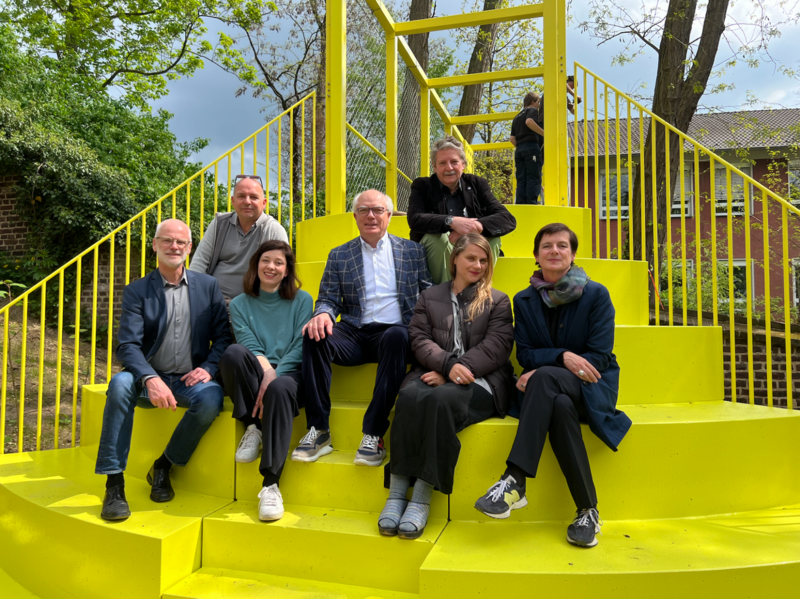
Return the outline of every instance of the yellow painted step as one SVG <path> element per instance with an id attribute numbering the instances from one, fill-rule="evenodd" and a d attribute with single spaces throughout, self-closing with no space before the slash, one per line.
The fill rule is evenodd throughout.
<path id="1" fill-rule="evenodd" d="M 109 589 L 114 589 L 113 597 L 123 599 L 156 599 L 166 589 L 200 567 L 201 532 L 202 518 L 226 505 L 229 500 L 179 490 L 174 501 L 158 505 L 149 500 L 150 485 L 133 477 L 126 477 L 126 493 L 133 515 L 125 522 L 107 523 L 99 517 L 104 490 L 104 477 L 94 475 L 94 464 L 78 448 L 0 456 L 0 566 L 13 575 L 17 582 L 43 599 L 109 599 Z"/>
<path id="2" fill-rule="evenodd" d="M 384 486 L 384 467 L 367 467 L 354 465 L 355 450 L 336 450 L 313 463 L 287 461 L 280 482 L 280 488 L 285 502 L 312 506 L 369 512 L 380 512 L 383 508 L 389 491 Z M 255 501 L 263 485 L 263 478 L 258 469 L 258 461 L 248 464 L 237 464 L 237 499 Z M 448 515 L 447 497 L 435 491 L 432 501 L 431 514 L 435 517 L 446 519 Z M 384 465 L 390 460 L 387 456 Z"/>
<path id="3" fill-rule="evenodd" d="M 237 435 L 236 421 L 231 417 L 232 407 L 230 400 L 226 398 L 223 410 L 204 436 L 186 467 L 174 469 L 171 478 L 174 488 L 233 500 L 235 483 L 234 456 L 240 435 Z M 185 412 L 183 407 L 174 412 L 168 410 L 137 408 L 135 413 L 133 434 L 127 470 L 131 475 L 143 479 L 154 462 L 165 449 L 175 428 Z M 102 427 L 103 411 L 105 406 L 107 385 L 83 385 L 82 392 L 81 433 L 81 448 L 93 462 L 96 458 Z"/>
<path id="4" fill-rule="evenodd" d="M 506 205 L 507 209 L 514 215 L 517 221 L 517 228 L 510 234 L 502 238 L 502 249 L 505 255 L 511 257 L 532 257 L 534 238 L 539 229 L 549 223 L 560 222 L 566 224 L 577 234 L 579 242 L 578 257 L 590 257 L 592 253 L 591 243 L 592 233 L 591 210 L 582 208 L 570 207 Z M 305 262 L 326 260 L 329 250 L 359 236 L 353 213 L 346 213 L 307 220 L 297 223 L 297 250 L 298 260 Z M 406 216 L 394 215 L 390 221 L 389 233 L 408 239 L 410 234 Z"/>
<path id="5" fill-rule="evenodd" d="M 39 597 L 23 587 L 6 572 L 0 567 L 0 596 L 4 599 L 40 599 Z"/>
<path id="6" fill-rule="evenodd" d="M 431 518 L 421 539 L 410 541 L 380 536 L 377 527 L 377 513 L 350 511 L 287 504 L 285 514 L 281 520 L 269 523 L 258 521 L 258 503 L 249 501 L 238 501 L 203 520 L 203 566 L 266 573 L 325 582 L 412 593 L 418 592 L 418 570 L 444 528 L 446 520 Z"/>
<path id="7" fill-rule="evenodd" d="M 704 518 L 642 521 L 605 521 L 597 547 L 590 549 L 575 548 L 565 541 L 568 520 L 538 523 L 499 521 L 482 523 L 450 522 L 420 571 L 420 595 L 427 598 L 482 598 L 495 596 L 499 588 L 506 597 L 530 596 L 533 591 L 539 597 L 591 597 L 599 599 L 617 599 L 627 597 L 707 599 L 786 598 L 797 596 L 797 582 L 800 576 L 800 506 Z"/>
<path id="8" fill-rule="evenodd" d="M 582 431 L 589 455 L 601 513 L 608 519 L 653 519 L 686 517 L 762 509 L 795 503 L 800 497 L 800 486 L 795 457 L 800 430 L 800 412 L 719 401 L 664 405 L 624 406 L 634 424 L 617 452 L 612 452 L 582 424 Z M 507 457 L 517 430 L 517 420 L 490 420 L 470 427 L 458 435 L 462 446 L 455 474 L 454 490 L 450 497 L 450 516 L 452 520 L 492 520 L 474 509 L 474 503 L 503 474 Z M 510 520 L 516 522 L 566 519 L 575 511 L 563 476 L 547 441 L 536 479 L 527 480 L 528 508 L 513 511 Z"/>
<path id="9" fill-rule="evenodd" d="M 578 258 L 575 263 L 585 269 L 588 275 L 608 288 L 616 313 L 616 324 L 621 325 L 646 325 L 649 319 L 648 304 L 648 279 L 646 262 L 636 261 L 601 260 L 589 258 Z M 493 287 L 505 293 L 512 299 L 516 293 L 528 287 L 530 277 L 537 268 L 534 257 L 500 257 L 494 271 Z M 316 300 L 326 261 L 302 262 L 298 264 L 298 271 L 304 287 Z"/>
<path id="10" fill-rule="evenodd" d="M 722 357 L 722 333 L 720 327 L 676 327 L 624 326 L 617 325 L 614 350 L 621 368 L 619 405 L 658 403 L 676 403 L 688 401 L 718 401 L 724 397 L 724 375 Z M 377 366 L 373 364 L 356 367 L 333 366 L 331 397 L 336 400 L 371 400 Z M 513 353 L 512 358 L 517 375 L 522 372 Z"/>
<path id="11" fill-rule="evenodd" d="M 333 599 L 418 599 L 420 595 L 362 587 L 320 582 L 253 572 L 246 572 L 204 567 L 170 589 L 163 595 L 163 599 Z"/>

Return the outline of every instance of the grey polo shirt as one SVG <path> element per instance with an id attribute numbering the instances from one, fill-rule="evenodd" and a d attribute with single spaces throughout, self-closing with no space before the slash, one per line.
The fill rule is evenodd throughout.
<path id="1" fill-rule="evenodd" d="M 243 293 L 243 278 L 248 269 L 250 259 L 263 242 L 277 239 L 288 243 L 288 237 L 284 228 L 273 218 L 263 212 L 254 225 L 245 233 L 238 221 L 238 215 L 234 214 L 231 219 L 226 219 L 222 224 L 230 227 L 220 254 L 219 260 L 212 275 L 217 279 L 223 295 L 226 299 L 231 299 Z M 219 219 L 215 218 L 210 224 L 193 257 L 189 269 L 195 272 L 205 273 L 211 260 L 217 233 L 216 226 Z"/>
<path id="2" fill-rule="evenodd" d="M 191 355 L 191 317 L 187 276 L 185 268 L 178 286 L 171 284 L 161 275 L 166 299 L 167 327 L 162 344 L 150 360 L 150 365 L 159 372 L 167 374 L 185 374 L 193 370 Z"/>

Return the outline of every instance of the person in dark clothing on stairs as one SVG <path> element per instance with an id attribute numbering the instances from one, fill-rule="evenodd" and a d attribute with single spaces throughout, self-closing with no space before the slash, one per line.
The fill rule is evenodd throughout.
<path id="1" fill-rule="evenodd" d="M 469 233 L 457 239 L 450 257 L 451 280 L 432 287 L 421 294 L 409 327 L 409 337 L 416 364 L 404 381 L 397 402 L 391 434 L 390 479 L 390 495 L 378 521 L 380 534 L 408 539 L 420 538 L 426 525 L 434 486 L 447 495 L 452 492 L 454 472 L 460 451 L 457 433 L 469 426 L 495 416 L 505 416 L 514 388 L 513 368 L 509 360 L 513 345 L 513 321 L 509 297 L 492 288 L 493 261 L 489 242 L 478 233 Z M 411 502 L 406 500 L 412 477 L 416 477 Z"/>
<path id="2" fill-rule="evenodd" d="M 565 224 L 553 223 L 542 228 L 534 239 L 534 254 L 541 269 L 533 273 L 530 286 L 516 295 L 514 300 L 516 356 L 524 371 L 516 384 L 523 396 L 518 430 L 502 476 L 475 505 L 478 510 L 492 518 L 507 518 L 512 510 L 527 506 L 526 479 L 535 477 L 548 433 L 553 451 L 564 474 L 578 513 L 566 532 L 568 543 L 593 548 L 601 525 L 597 508 L 597 499 L 587 453 L 582 437 L 580 422 L 588 423 L 591 431 L 614 451 L 630 427 L 631 421 L 624 413 L 616 409 L 620 370 L 613 352 L 615 324 L 615 312 L 608 291 L 603 285 L 589 280 L 582 268 L 573 265 L 578 243 L 576 235 Z"/>
<path id="3" fill-rule="evenodd" d="M 293 420 L 299 413 L 303 396 L 301 392 L 302 328 L 312 316 L 313 300 L 309 293 L 300 289 L 301 283 L 297 277 L 295 258 L 290 246 L 282 240 L 271 240 L 263 243 L 252 256 L 243 281 L 244 293 L 234 298 L 230 304 L 231 319 L 237 343 L 229 346 L 220 361 L 220 370 L 225 390 L 234 403 L 233 417 L 238 419 L 247 427 L 234 457 L 237 463 L 255 462 L 263 445 L 259 472 L 264 476 L 263 487 L 259 495 L 259 518 L 263 521 L 277 520 L 283 516 L 284 510 L 279 481 L 290 447 Z"/>

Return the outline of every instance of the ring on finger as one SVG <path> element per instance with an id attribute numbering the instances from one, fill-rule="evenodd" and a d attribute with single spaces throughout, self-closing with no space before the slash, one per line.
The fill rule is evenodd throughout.
<path id="1" fill-rule="evenodd" d="M 456 380 L 458 382 L 462 381 L 461 380 L 461 377 L 457 377 Z"/>
<path id="2" fill-rule="evenodd" d="M 581 370 L 578 371 L 578 376 L 583 377 L 587 376 L 586 375 L 585 371 L 581 369 Z"/>

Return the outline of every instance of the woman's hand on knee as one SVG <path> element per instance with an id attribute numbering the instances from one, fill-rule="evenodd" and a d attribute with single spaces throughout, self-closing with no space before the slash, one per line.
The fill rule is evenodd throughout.
<path id="1" fill-rule="evenodd" d="M 461 385 L 466 385 L 475 382 L 475 378 L 469 369 L 462 364 L 458 363 L 451 368 L 449 375 L 450 380 L 455 383 Z"/>
<path id="2" fill-rule="evenodd" d="M 447 382 L 443 375 L 435 371 L 431 371 L 424 374 L 419 378 L 428 385 L 433 387 L 437 387 Z"/>
<path id="3" fill-rule="evenodd" d="M 270 366 L 268 368 L 264 368 L 264 373 L 257 395 L 252 415 L 254 417 L 262 418 L 263 414 L 263 399 L 269 384 L 277 378 L 275 369 Z"/>
<path id="4" fill-rule="evenodd" d="M 589 361 L 582 357 L 571 352 L 563 352 L 563 360 L 564 366 L 579 378 L 585 382 L 595 383 L 602 378 L 599 372 Z"/>
<path id="5" fill-rule="evenodd" d="M 516 386 L 518 390 L 524 393 L 525 392 L 528 381 L 532 375 L 536 372 L 536 370 L 532 370 L 520 376 L 517 382 Z"/>

